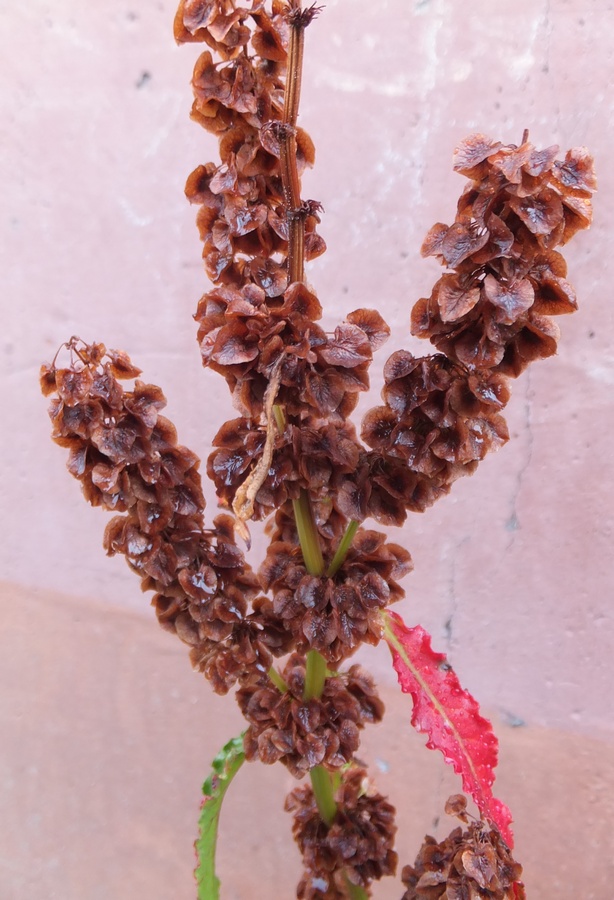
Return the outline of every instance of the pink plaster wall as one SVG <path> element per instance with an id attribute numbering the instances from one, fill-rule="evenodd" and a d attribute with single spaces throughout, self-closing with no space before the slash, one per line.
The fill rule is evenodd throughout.
<path id="1" fill-rule="evenodd" d="M 321 229 L 330 249 L 307 272 L 325 307 L 327 328 L 359 306 L 378 306 L 393 328 L 393 337 L 373 366 L 373 403 L 381 384 L 381 364 L 396 347 L 428 351 L 408 334 L 409 309 L 437 278 L 437 265 L 419 258 L 421 239 L 434 221 L 450 221 L 463 181 L 451 171 L 451 151 L 460 138 L 477 129 L 516 143 L 527 126 L 535 144 L 588 145 L 595 155 L 600 185 L 593 229 L 577 237 L 566 252 L 582 310 L 563 321 L 559 357 L 536 365 L 516 383 L 508 414 L 513 440 L 427 514 L 410 518 L 401 537 L 416 561 L 401 610 L 408 621 L 422 623 L 493 718 L 506 748 L 525 743 L 532 768 L 510 749 L 505 800 L 524 803 L 521 842 L 530 855 L 545 828 L 560 849 L 548 872 L 566 862 L 569 870 L 556 897 L 610 900 L 614 845 L 594 824 L 605 816 L 614 741 L 612 567 L 613 486 L 611 456 L 614 321 L 609 286 L 614 186 L 611 152 L 614 4 L 588 0 L 478 0 L 470 6 L 447 0 L 331 0 L 308 36 L 301 121 L 319 150 L 315 170 L 304 179 L 304 194 L 322 201 L 326 211 Z M 126 853 L 115 882 L 105 882 L 98 843 L 83 841 L 90 811 L 87 736 L 77 725 L 76 685 L 96 686 L 96 696 L 82 699 L 106 724 L 94 754 L 98 789 L 122 792 L 128 766 L 143 767 L 141 790 L 152 797 L 163 779 L 152 758 L 136 759 L 159 715 L 170 719 L 178 697 L 161 690 L 155 710 L 118 705 L 125 662 L 112 637 L 130 625 L 135 704 L 162 662 L 181 687 L 189 681 L 198 717 L 219 716 L 220 701 L 189 670 L 184 653 L 156 634 L 151 612 L 123 561 L 106 559 L 100 547 L 105 515 L 87 508 L 64 468 L 63 452 L 51 444 L 44 400 L 37 393 L 37 369 L 71 333 L 127 350 L 149 379 L 163 386 L 181 441 L 205 456 L 218 424 L 233 415 L 224 383 L 201 369 L 191 314 L 205 285 L 193 212 L 183 198 L 184 179 L 197 164 L 215 158 L 215 143 L 188 120 L 190 71 L 198 49 L 172 44 L 173 2 L 4 1 L 0 8 L 1 238 L 3 423 L 0 440 L 3 468 L 0 493 L 5 525 L 0 551 L 3 607 L 5 751 L 0 748 L 0 791 L 14 820 L 0 823 L 0 899 L 29 897 L 31 888 L 66 899 L 190 897 L 191 887 L 171 889 L 189 861 L 177 862 L 194 817 L 167 837 L 175 863 L 152 881 L 127 888 L 130 867 L 142 870 L 153 847 L 146 839 L 136 862 Z M 186 816 L 188 790 L 198 791 L 207 760 L 226 736 L 201 724 L 195 729 L 160 741 L 184 779 L 170 821 Z M 120 802 L 97 814 L 96 826 L 118 847 L 133 824 L 134 808 Z M 576 796 L 583 829 L 568 846 L 584 846 L 592 874 L 569 864 L 563 834 L 576 827 L 566 819 L 562 795 Z M 417 809 L 417 833 L 428 828 L 448 789 L 435 781 Z M 556 761 L 558 782 L 531 806 L 526 789 L 549 784 L 534 774 L 543 755 Z M 386 652 L 381 648 L 365 657 L 385 684 L 393 684 Z M 109 642 L 91 679 L 92 633 Z M 63 809 L 75 770 L 81 803 Z M 551 897 L 546 876 L 534 873 L 535 897 Z M 238 887 L 228 897 L 271 896 Z M 401 854 L 407 862 L 417 850 L 416 837 Z M 409 714 L 391 699 L 392 717 Z M 88 881 L 76 859 L 97 875 Z M 65 766 L 67 747 L 79 764 Z M 57 777 L 49 794 L 49 765 Z"/>

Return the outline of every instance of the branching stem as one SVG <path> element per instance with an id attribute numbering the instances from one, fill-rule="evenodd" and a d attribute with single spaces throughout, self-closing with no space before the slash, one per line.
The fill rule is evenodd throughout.
<path id="1" fill-rule="evenodd" d="M 349 523 L 326 573 L 328 578 L 332 578 L 342 566 L 349 550 L 359 525 L 358 521 L 352 520 Z"/>
<path id="2" fill-rule="evenodd" d="M 272 665 L 268 672 L 269 677 L 273 684 L 278 688 L 281 693 L 286 693 L 288 689 L 287 685 L 279 672 Z"/>
<path id="3" fill-rule="evenodd" d="M 309 496 L 306 490 L 302 489 L 298 499 L 292 501 L 299 540 L 306 569 L 310 575 L 321 576 L 324 572 L 324 564 L 319 537 L 313 514 Z"/>
<path id="4" fill-rule="evenodd" d="M 349 879 L 346 873 L 344 873 L 344 878 L 348 892 L 350 900 L 368 900 L 368 894 L 363 888 L 358 885 L 353 884 Z"/>

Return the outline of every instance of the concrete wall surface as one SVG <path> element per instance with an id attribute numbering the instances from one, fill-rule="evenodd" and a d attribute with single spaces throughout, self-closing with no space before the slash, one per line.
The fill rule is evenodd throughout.
<path id="1" fill-rule="evenodd" d="M 121 558 L 107 559 L 100 547 L 105 515 L 86 506 L 64 468 L 64 453 L 52 444 L 37 370 L 71 334 L 127 350 L 149 380 L 163 387 L 182 442 L 206 459 L 214 432 L 234 414 L 224 382 L 201 367 L 192 314 L 206 284 L 193 212 L 183 197 L 184 180 L 197 164 L 216 158 L 216 142 L 189 120 L 191 69 L 199 48 L 173 45 L 171 1 L 2 0 L 0 7 L 0 259 L 2 426 L 0 638 L 0 900 L 40 897 L 67 900 L 184 900 L 196 895 L 190 876 L 199 791 L 212 755 L 242 724 L 232 700 L 219 699 L 190 669 L 183 646 L 158 630 L 147 601 Z M 452 148 L 473 130 L 516 144 L 527 127 L 535 145 L 588 146 L 595 156 L 599 184 L 593 226 L 564 249 L 581 310 L 563 321 L 559 356 L 536 364 L 516 382 L 507 414 L 512 441 L 424 516 L 413 516 L 393 538 L 409 548 L 416 563 L 399 610 L 410 624 L 421 623 L 496 724 L 501 742 L 499 792 L 515 813 L 517 846 L 531 900 L 611 900 L 614 885 L 613 510 L 612 452 L 614 367 L 614 314 L 609 287 L 614 199 L 612 155 L 614 4 L 600 0 L 479 0 L 469 5 L 447 0 L 331 0 L 308 32 L 300 122 L 317 144 L 316 167 L 305 176 L 303 194 L 322 201 L 328 252 L 307 271 L 324 307 L 327 331 L 355 307 L 378 307 L 394 330 L 373 364 L 372 392 L 361 408 L 378 403 L 383 361 L 398 347 L 425 354 L 429 349 L 408 334 L 409 309 L 440 274 L 437 264 L 418 255 L 423 236 L 435 221 L 451 221 L 463 182 L 451 169 Z M 281 806 L 291 782 L 284 769 L 250 766 L 229 802 L 219 852 L 224 898 L 291 897 L 299 860 Z M 365 736 L 365 755 L 400 811 L 399 856 L 412 862 L 425 830 L 443 835 L 450 824 L 434 823 L 458 780 L 409 728 L 410 698 L 399 697 L 387 652 L 382 646 L 360 657 L 378 676 L 389 711 L 384 725 Z M 375 897 L 400 898 L 400 882 L 376 888 Z M 249 557 L 257 564 L 265 543 L 259 537 Z M 263 810 L 272 812 L 270 828 L 262 829 Z"/>

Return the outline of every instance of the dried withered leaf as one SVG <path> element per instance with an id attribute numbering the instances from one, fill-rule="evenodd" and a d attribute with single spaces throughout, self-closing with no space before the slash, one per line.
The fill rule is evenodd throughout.
<path id="1" fill-rule="evenodd" d="M 281 381 L 281 365 L 285 354 L 281 354 L 272 368 L 263 403 L 263 414 L 265 419 L 266 433 L 266 438 L 261 457 L 254 468 L 236 492 L 233 502 L 233 510 L 238 519 L 237 528 L 240 534 L 249 541 L 249 534 L 243 523 L 252 518 L 254 511 L 254 502 L 257 494 L 267 477 L 272 461 L 276 427 L 273 409 Z"/>

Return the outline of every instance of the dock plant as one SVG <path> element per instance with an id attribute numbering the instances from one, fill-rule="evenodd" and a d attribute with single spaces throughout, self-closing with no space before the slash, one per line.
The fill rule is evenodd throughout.
<path id="1" fill-rule="evenodd" d="M 112 512 L 103 537 L 108 555 L 123 554 L 151 601 L 160 626 L 186 644 L 192 665 L 218 694 L 227 694 L 245 716 L 245 730 L 222 749 L 204 786 L 196 874 L 198 898 L 218 898 L 221 886 L 214 867 L 217 824 L 224 795 L 244 761 L 283 765 L 298 781 L 285 802 L 302 861 L 296 897 L 313 900 L 371 897 L 374 882 L 400 871 L 402 900 L 522 900 L 521 865 L 512 858 L 511 812 L 493 791 L 498 744 L 491 725 L 419 623 L 407 624 L 392 607 L 405 595 L 400 581 L 413 568 L 409 551 L 391 540 L 388 531 L 447 495 L 458 478 L 473 474 L 482 458 L 509 440 L 504 413 L 512 383 L 531 363 L 555 355 L 559 333 L 555 318 L 578 308 L 559 247 L 591 223 L 593 161 L 586 149 L 535 148 L 526 131 L 516 145 L 473 133 L 453 150 L 452 165 L 463 181 L 452 224 L 437 223 L 427 232 L 421 254 L 437 258 L 444 270 L 429 295 L 416 301 L 411 312 L 411 332 L 435 348 L 421 357 L 400 349 L 384 362 L 381 402 L 367 411 L 358 427 L 351 418 L 361 393 L 369 389 L 369 368 L 391 331 L 370 297 L 328 333 L 319 323 L 323 308 L 304 266 L 325 252 L 320 202 L 302 197 L 300 176 L 314 161 L 314 143 L 298 122 L 305 35 L 322 10 L 294 0 L 181 0 L 173 28 L 177 42 L 203 45 L 194 69 L 192 120 L 219 139 L 219 157 L 196 168 L 187 178 L 186 197 L 194 205 L 208 285 L 196 308 L 197 338 L 203 365 L 228 387 L 235 415 L 219 426 L 205 467 L 223 512 L 206 518 L 198 455 L 180 443 L 160 388 L 141 380 L 141 370 L 122 352 L 72 337 L 41 373 L 42 390 L 51 397 L 52 439 L 68 451 L 68 466 L 89 503 Z M 459 822 L 441 843 L 427 835 L 412 865 L 398 866 L 398 854 L 413 859 L 417 848 L 395 847 L 395 812 L 358 757 L 362 730 L 380 722 L 385 712 L 372 675 L 351 659 L 359 646 L 387 642 L 412 724 L 458 773 L 464 793 L 450 797 L 445 810 Z M 262 521 L 269 543 L 258 569 L 248 565 L 243 550 Z"/>

